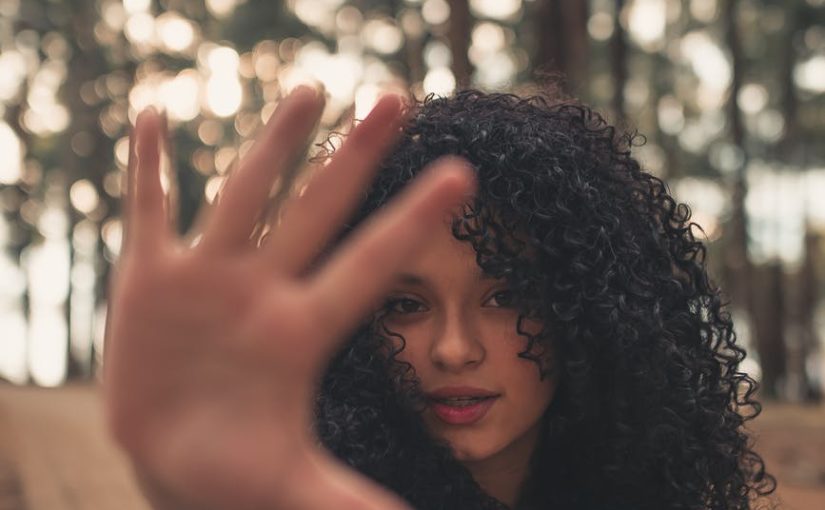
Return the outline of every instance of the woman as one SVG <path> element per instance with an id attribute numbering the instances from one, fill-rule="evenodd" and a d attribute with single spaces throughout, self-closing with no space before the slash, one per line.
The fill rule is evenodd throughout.
<path id="1" fill-rule="evenodd" d="M 468 91 L 416 105 L 407 118 L 397 98 L 385 97 L 339 150 L 326 153 L 305 191 L 289 201 L 260 249 L 250 239 L 274 178 L 310 132 L 324 102 L 304 88 L 284 101 L 257 145 L 227 183 L 216 206 L 202 219 L 202 239 L 191 248 L 174 239 L 165 215 L 157 168 L 160 119 L 152 111 L 142 115 L 136 127 L 137 161 L 131 168 L 127 242 L 115 286 L 106 368 L 107 402 L 113 433 L 130 455 L 157 508 L 385 508 L 746 509 L 753 496 L 770 492 L 773 483 L 742 429 L 741 407 L 759 408 L 751 398 L 754 382 L 736 369 L 745 353 L 735 344 L 731 324 L 706 276 L 703 245 L 693 238 L 686 208 L 675 203 L 661 181 L 643 172 L 628 151 L 633 138 L 620 136 L 582 104 Z M 353 211 L 379 160 L 377 175 L 353 217 Z"/>

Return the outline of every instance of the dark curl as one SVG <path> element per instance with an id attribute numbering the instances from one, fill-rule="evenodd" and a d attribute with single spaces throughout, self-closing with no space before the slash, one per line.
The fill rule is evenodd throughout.
<path id="1" fill-rule="evenodd" d="M 412 106 L 413 112 L 396 148 L 385 162 L 347 232 L 406 185 L 424 166 L 447 153 L 465 157 L 477 170 L 479 193 L 453 223 L 453 236 L 472 245 L 483 272 L 506 279 L 516 294 L 521 318 L 542 318 L 546 330 L 535 336 L 526 335 L 521 356 L 536 361 L 541 378 L 557 370 L 559 388 L 544 417 L 544 433 L 533 459 L 531 475 L 519 506 L 523 508 L 641 510 L 750 509 L 756 497 L 771 493 L 776 486 L 742 426 L 760 411 L 753 380 L 738 368 L 746 353 L 736 343 L 731 320 L 707 274 L 704 245 L 694 237 L 689 208 L 673 200 L 664 181 L 643 171 L 630 152 L 639 136 L 617 132 L 600 115 L 581 103 L 467 90 L 448 98 L 429 98 Z M 418 509 L 505 508 L 482 492 L 464 467 L 452 458 L 448 447 L 430 438 L 416 412 L 416 382 L 413 368 L 394 359 L 405 341 L 385 329 L 379 317 L 362 327 L 333 361 L 325 377 L 317 405 L 318 433 L 327 447 L 348 464 L 396 491 Z M 542 363 L 544 348 L 552 345 L 553 366 Z"/>

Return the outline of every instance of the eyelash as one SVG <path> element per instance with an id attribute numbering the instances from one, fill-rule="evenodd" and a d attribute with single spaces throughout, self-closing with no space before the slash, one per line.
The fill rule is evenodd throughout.
<path id="1" fill-rule="evenodd" d="M 388 299 L 384 307 L 388 314 L 410 315 L 415 313 L 419 313 L 424 310 L 408 311 L 402 311 L 395 309 L 396 305 L 401 304 L 407 304 L 412 303 L 421 307 L 425 306 L 422 303 L 414 299 L 407 297 L 397 297 Z M 512 300 L 512 292 L 508 290 L 505 290 L 494 293 L 489 299 L 495 298 L 503 294 L 507 294 Z M 512 304 L 500 304 L 494 308 L 510 308 Z"/>

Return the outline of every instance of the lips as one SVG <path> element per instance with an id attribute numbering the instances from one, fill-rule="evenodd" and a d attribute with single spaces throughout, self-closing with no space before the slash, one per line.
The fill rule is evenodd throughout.
<path id="1" fill-rule="evenodd" d="M 453 425 L 468 425 L 481 420 L 500 395 L 482 388 L 466 387 L 445 387 L 426 393 L 430 401 L 430 407 L 434 414 L 444 422 Z"/>
<path id="2" fill-rule="evenodd" d="M 430 392 L 426 392 L 427 397 L 434 400 L 439 400 L 459 398 L 486 398 L 499 396 L 499 394 L 491 391 L 479 388 L 466 386 L 452 386 L 448 387 L 442 387 Z"/>

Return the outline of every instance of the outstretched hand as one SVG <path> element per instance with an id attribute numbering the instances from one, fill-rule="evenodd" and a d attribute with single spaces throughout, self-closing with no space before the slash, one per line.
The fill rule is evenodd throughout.
<path id="1" fill-rule="evenodd" d="M 315 171 L 303 195 L 289 199 L 278 224 L 260 246 L 250 240 L 277 177 L 301 152 L 323 109 L 323 99 L 313 89 L 302 86 L 282 101 L 249 153 L 229 177 L 213 207 L 201 216 L 199 241 L 193 245 L 176 236 L 159 173 L 164 120 L 151 109 L 140 114 L 134 129 L 128 174 L 124 247 L 112 281 L 104 369 L 105 404 L 112 433 L 133 461 L 156 507 L 234 509 L 406 509 L 402 500 L 338 462 L 319 446 L 312 430 L 314 394 L 327 362 L 349 333 L 383 295 L 399 271 L 431 229 L 472 192 L 473 177 L 463 161 L 452 158 L 438 161 L 390 204 L 370 218 L 317 269 L 309 266 L 353 211 L 378 162 L 390 149 L 404 120 L 401 98 L 387 95 L 353 131 L 328 165 Z"/>

